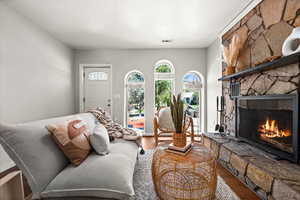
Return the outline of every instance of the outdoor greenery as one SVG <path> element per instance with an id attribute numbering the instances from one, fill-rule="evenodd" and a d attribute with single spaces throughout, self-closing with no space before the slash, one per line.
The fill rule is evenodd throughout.
<path id="1" fill-rule="evenodd" d="M 142 74 L 136 72 L 132 74 L 131 74 L 128 79 L 128 82 L 143 82 L 144 80 L 144 78 Z"/>
<path id="2" fill-rule="evenodd" d="M 163 73 L 170 73 L 171 71 L 171 69 L 169 65 L 165 64 L 161 65 L 156 68 L 156 72 Z"/>
<path id="3" fill-rule="evenodd" d="M 171 96 L 172 84 L 170 80 L 156 80 L 155 83 L 155 106 L 157 110 L 162 107 L 169 106 L 170 106 L 171 98 Z"/>
<path id="4" fill-rule="evenodd" d="M 138 111 L 138 114 L 142 114 L 144 111 L 144 91 L 143 87 L 139 87 L 134 83 L 139 83 L 137 84 L 144 82 L 144 78 L 143 75 L 137 72 L 135 72 L 131 74 L 130 75 L 128 78 L 128 83 L 134 84 L 134 87 L 130 86 L 128 88 L 128 111 L 131 113 Z"/>
<path id="5" fill-rule="evenodd" d="M 129 111 L 136 110 L 137 110 L 139 114 L 142 114 L 144 111 L 144 89 L 142 88 L 129 88 L 129 95 L 128 104 L 129 108 L 128 109 Z"/>
<path id="6" fill-rule="evenodd" d="M 156 80 L 155 83 L 155 106 L 157 110 L 162 107 L 170 106 L 171 101 L 172 85 L 172 81 L 170 80 Z M 162 64 L 156 68 L 156 72 L 159 73 L 170 73 L 171 71 L 171 69 L 169 65 L 167 64 Z"/>

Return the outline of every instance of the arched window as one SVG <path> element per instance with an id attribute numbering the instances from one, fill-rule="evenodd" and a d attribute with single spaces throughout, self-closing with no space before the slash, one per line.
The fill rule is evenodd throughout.
<path id="1" fill-rule="evenodd" d="M 171 101 L 171 97 L 174 92 L 175 88 L 175 72 L 173 64 L 170 61 L 166 60 L 160 60 L 155 64 L 154 73 L 155 96 L 155 109 L 158 110 L 159 108 L 169 106 Z"/>
<path id="2" fill-rule="evenodd" d="M 203 114 L 203 103 L 202 101 L 204 100 L 203 95 L 204 95 L 202 91 L 203 85 L 203 81 L 201 76 L 200 73 L 193 71 L 186 73 L 183 78 L 183 83 L 182 98 L 184 102 L 186 110 L 186 113 L 193 118 L 194 126 L 195 133 L 199 133 L 202 129 L 202 125 L 203 117 L 202 112 Z"/>
<path id="3" fill-rule="evenodd" d="M 145 85 L 144 75 L 139 71 L 135 70 L 130 72 L 125 76 L 125 123 L 126 127 L 130 128 L 138 132 L 143 133 L 145 128 L 145 115 L 144 108 L 145 102 L 144 98 L 145 90 L 144 84 Z"/>

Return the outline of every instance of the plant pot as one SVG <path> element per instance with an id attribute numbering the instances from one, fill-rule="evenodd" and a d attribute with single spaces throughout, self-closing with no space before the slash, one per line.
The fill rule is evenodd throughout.
<path id="1" fill-rule="evenodd" d="M 235 73 L 235 67 L 231 66 L 227 66 L 226 69 L 225 73 L 226 75 L 230 75 Z"/>
<path id="2" fill-rule="evenodd" d="M 174 132 L 173 135 L 173 142 L 174 146 L 178 147 L 182 147 L 186 146 L 186 133 L 178 133 Z"/>

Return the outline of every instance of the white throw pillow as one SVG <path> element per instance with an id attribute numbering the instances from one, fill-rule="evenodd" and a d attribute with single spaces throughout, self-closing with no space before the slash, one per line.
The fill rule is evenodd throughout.
<path id="1" fill-rule="evenodd" d="M 171 113 L 170 107 L 165 107 L 167 108 L 162 108 L 159 112 L 158 121 L 160 128 L 166 130 L 170 131 L 174 131 L 175 130 L 172 118 Z"/>
<path id="2" fill-rule="evenodd" d="M 100 155 L 104 155 L 109 153 L 110 143 L 109 136 L 106 128 L 101 124 L 97 124 L 94 129 L 93 133 L 90 137 L 90 142 L 93 148 L 96 152 L 96 153 Z"/>

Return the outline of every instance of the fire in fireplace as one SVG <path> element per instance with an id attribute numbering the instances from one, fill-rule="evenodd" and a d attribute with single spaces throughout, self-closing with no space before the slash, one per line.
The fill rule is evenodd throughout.
<path id="1" fill-rule="evenodd" d="M 280 138 L 287 137 L 291 136 L 291 131 L 289 130 L 279 130 L 276 120 L 271 120 L 267 119 L 265 123 L 262 125 L 260 127 L 258 131 L 261 133 L 261 136 L 269 138 Z"/>
<path id="2" fill-rule="evenodd" d="M 291 130 L 287 129 L 280 130 L 278 126 L 278 122 L 275 120 L 271 120 L 267 119 L 258 129 L 258 133 L 260 134 L 260 139 L 271 144 L 284 151 L 286 151 L 292 153 L 292 144 L 291 146 L 292 141 L 291 137 L 292 135 Z"/>
<path id="3" fill-rule="evenodd" d="M 287 159 L 296 162 L 298 162 L 298 119 L 298 95 L 273 95 L 271 96 L 250 96 L 240 97 L 237 99 L 236 122 L 237 137 L 243 140 L 259 147 L 277 156 L 282 159 Z"/>

